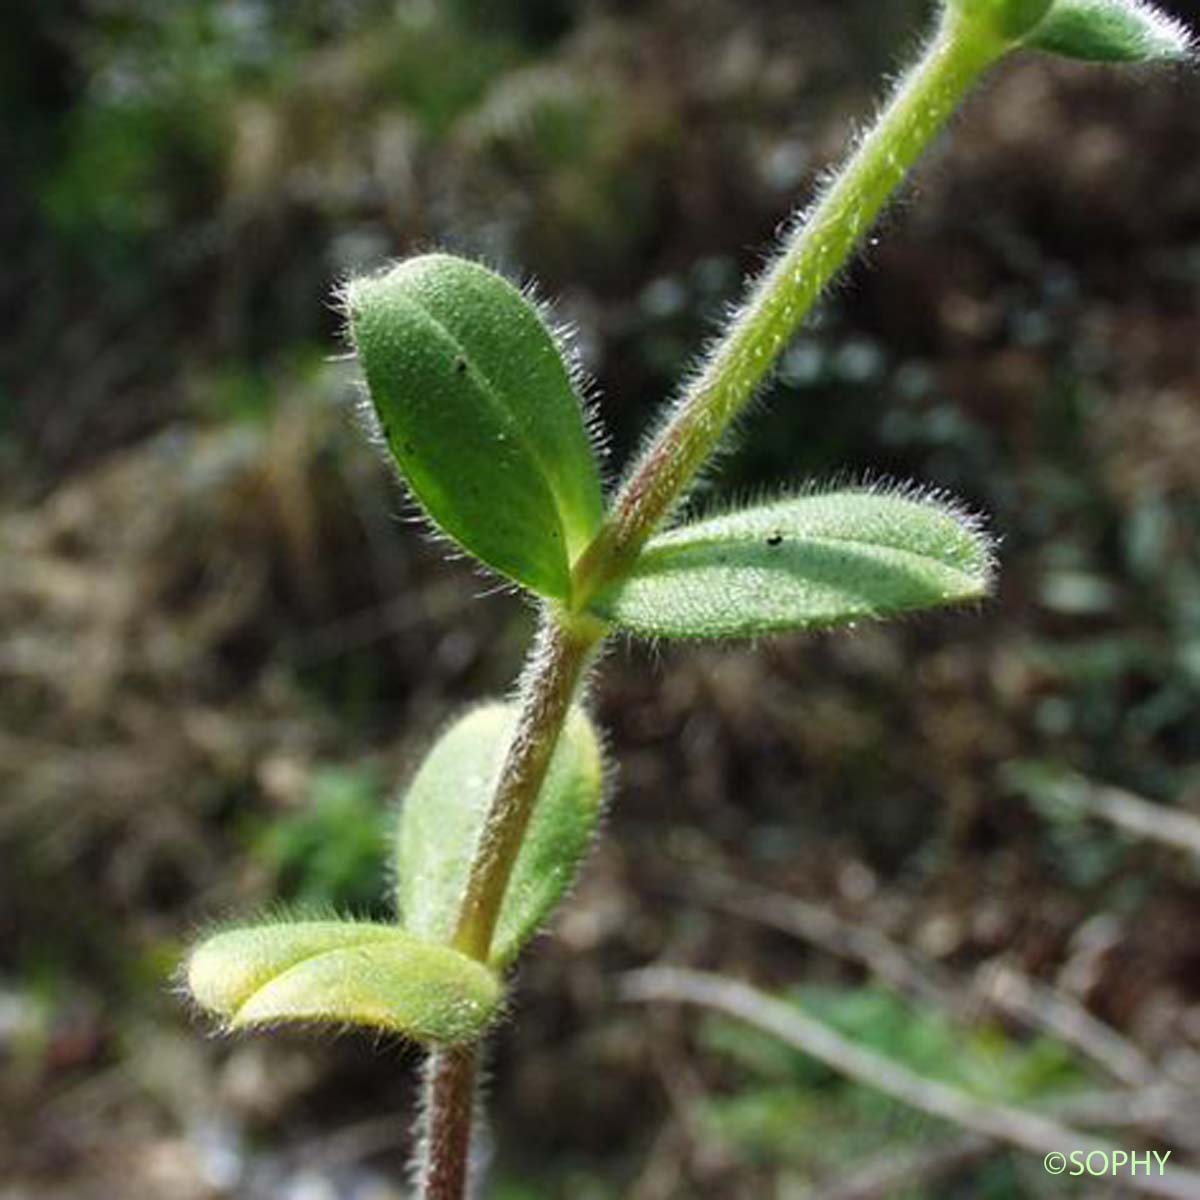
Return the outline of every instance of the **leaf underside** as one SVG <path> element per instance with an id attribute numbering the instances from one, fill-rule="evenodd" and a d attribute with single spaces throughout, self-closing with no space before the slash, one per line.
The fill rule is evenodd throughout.
<path id="1" fill-rule="evenodd" d="M 1072 58 L 1103 62 L 1144 62 L 1186 59 L 1192 52 L 1192 40 L 1183 24 L 1142 0 L 1056 0 L 1049 13 L 1025 39 L 1025 45 Z"/>
<path id="2" fill-rule="evenodd" d="M 477 1039 L 498 1007 L 501 991 L 496 977 L 482 965 L 446 947 L 425 942 L 394 926 L 340 921 L 303 921 L 228 929 L 206 939 L 192 952 L 187 965 L 187 986 L 199 1006 L 222 1018 L 229 1031 L 290 1022 L 364 1026 L 400 1034 L 425 1043 L 455 1043 Z"/>
<path id="3" fill-rule="evenodd" d="M 385 273 L 352 282 L 345 293 L 350 329 L 382 433 L 404 479 L 432 521 L 474 557 L 539 594 L 562 599 L 568 595 L 570 564 L 596 532 L 602 515 L 601 483 L 580 403 L 559 350 L 535 307 L 506 279 L 475 263 L 444 254 L 431 254 L 404 261 Z"/>
<path id="4" fill-rule="evenodd" d="M 407 791 L 400 814 L 396 845 L 398 910 L 403 927 L 429 941 L 450 942 L 476 848 L 515 724 L 518 709 L 512 704 L 491 703 L 473 709 L 449 727 L 429 753 Z M 489 962 L 496 967 L 507 965 L 551 914 L 569 888 L 590 843 L 601 808 L 602 758 L 598 737 L 583 710 L 574 709 L 565 724 L 516 861 L 497 921 Z"/>
<path id="5" fill-rule="evenodd" d="M 942 502 L 893 493 L 853 490 L 787 498 L 682 526 L 650 541 L 624 581 L 597 594 L 591 606 L 597 615 L 634 634 L 672 638 L 733 638 L 829 626 L 976 600 L 987 594 L 992 572 L 990 543 L 976 523 Z"/>

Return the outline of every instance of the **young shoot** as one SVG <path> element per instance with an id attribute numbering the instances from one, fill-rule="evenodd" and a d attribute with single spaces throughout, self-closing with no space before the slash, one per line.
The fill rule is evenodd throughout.
<path id="1" fill-rule="evenodd" d="M 341 298 L 378 429 L 401 478 L 436 531 L 537 602 L 542 624 L 513 702 L 483 702 L 449 725 L 409 783 L 396 834 L 396 916 L 393 924 L 280 920 L 229 929 L 204 939 L 191 954 L 185 975 L 194 1000 L 230 1030 L 290 1023 L 360 1026 L 395 1033 L 430 1047 L 420 1157 L 414 1172 L 426 1200 L 461 1200 L 467 1185 L 479 1048 L 504 1003 L 507 969 L 567 894 L 596 829 L 604 793 L 602 742 L 587 713 L 582 684 L 607 637 L 730 639 L 823 628 L 948 606 L 978 604 L 994 585 L 993 548 L 981 522 L 935 492 L 872 488 L 819 491 L 788 480 L 774 499 L 675 524 L 678 507 L 825 288 L 871 230 L 887 201 L 981 76 L 1010 53 L 1028 50 L 1105 63 L 1186 60 L 1192 52 L 1187 30 L 1142 0 L 944 0 L 923 51 L 805 217 L 793 226 L 708 355 L 687 377 L 613 494 L 605 497 L 590 428 L 572 371 L 538 310 L 522 292 L 488 268 L 445 254 L 425 254 L 348 283 Z"/>

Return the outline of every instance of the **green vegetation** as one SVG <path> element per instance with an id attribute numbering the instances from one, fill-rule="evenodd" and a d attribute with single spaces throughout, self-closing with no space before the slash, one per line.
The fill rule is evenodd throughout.
<path id="1" fill-rule="evenodd" d="M 600 755 L 587 722 L 561 738 L 596 648 L 614 626 L 645 635 L 732 637 L 840 623 L 979 599 L 988 592 L 993 554 L 980 526 L 943 503 L 892 493 L 828 493 L 756 505 L 656 537 L 828 282 L 875 221 L 886 200 L 977 78 L 1012 49 L 1039 44 L 1069 56 L 1131 59 L 1186 58 L 1188 38 L 1154 11 L 1112 0 L 1056 18 L 1054 0 L 949 0 L 929 45 L 815 206 L 787 240 L 625 477 L 606 509 L 570 367 L 529 302 L 494 273 L 449 255 L 420 256 L 345 289 L 347 320 L 385 445 L 431 521 L 476 558 L 542 599 L 542 628 L 513 713 L 482 709 L 444 734 L 415 780 L 399 836 L 400 928 L 275 923 L 208 937 L 190 958 L 189 983 L 198 1002 L 237 1025 L 301 1019 L 398 1029 L 427 1044 L 464 1043 L 430 1055 L 419 1179 L 426 1200 L 458 1200 L 467 1192 L 478 1046 L 503 985 L 499 974 L 565 894 L 600 808 Z"/>
<path id="2" fill-rule="evenodd" d="M 893 977 L 818 938 L 815 951 L 709 902 L 714 876 L 770 888 L 926 960 L 965 992 L 1012 966 L 1127 1041 L 1126 1084 L 1189 1058 L 1196 870 L 1185 845 L 1109 824 L 1108 792 L 1160 832 L 1195 805 L 1200 732 L 1200 485 L 1195 456 L 1193 98 L 1180 76 L 1063 67 L 1042 53 L 1013 55 L 884 228 L 869 214 L 895 163 L 866 154 L 858 268 L 844 266 L 838 223 L 775 224 L 794 199 L 837 195 L 828 169 L 928 3 L 711 6 L 463 2 L 67 7 L 16 0 L 0 80 L 13 134 L 3 149 L 10 333 L 0 354 L 0 581 L 0 1157 L 21 1194 L 150 1196 L 272 1188 L 395 1191 L 416 1148 L 406 1138 L 416 1040 L 434 1046 L 431 1083 L 485 1033 L 496 1196 L 589 1198 L 764 1194 L 835 1186 L 849 1156 L 934 1158 L 955 1131 L 771 1041 L 743 1053 L 734 1027 L 616 1003 L 622 971 L 655 958 L 771 982 L 805 1014 L 921 1076 L 1035 1111 L 1078 1088 L 1113 1088 L 1111 1071 L 1020 1020 L 923 996 L 908 1009 L 862 977 Z M 1172 58 L 1187 42 L 1179 26 L 1137 3 L 953 4 L 988 37 L 1093 62 Z M 506 785 L 505 757 L 537 670 L 560 655 L 583 654 L 587 687 L 560 676 L 551 691 L 566 723 L 540 791 Z M 368 1027 L 384 1038 L 195 1037 L 205 1018 L 172 994 L 190 943 L 220 923 L 196 989 L 218 1025 Z M 994 1149 L 912 1195 L 1049 1195 L 1033 1158 Z M 774 228 L 780 267 L 809 231 L 806 282 L 726 341 Z M 330 352 L 353 313 L 329 294 L 350 279 L 381 315 L 354 363 Z M 658 427 L 679 437 L 659 466 L 642 431 L 650 397 L 666 395 Z M 437 534 L 412 536 L 389 466 Z M 905 159 L 926 139 L 919 122 L 892 131 Z M 1160 1116 L 1152 1134 L 1184 1155 L 1186 1136 Z M 515 692 L 510 685 L 537 618 L 536 655 Z M 500 904 L 480 881 L 512 870 Z M 364 454 L 355 401 L 379 453 Z M 759 637 L 753 655 L 720 643 Z"/>
<path id="3" fill-rule="evenodd" d="M 253 836 L 251 853 L 272 871 L 277 896 L 303 912 L 369 911 L 379 903 L 386 877 L 387 859 L 386 811 L 381 804 L 382 789 L 370 773 L 346 768 L 327 768 L 315 774 L 306 804 L 291 813 L 275 818 Z"/>
<path id="4" fill-rule="evenodd" d="M 953 1126 L 915 1115 L 898 1102 L 840 1076 L 767 1035 L 716 1015 L 702 1020 L 698 1039 L 703 1050 L 737 1069 L 727 1094 L 711 1097 L 703 1112 L 715 1135 L 756 1158 L 792 1163 L 804 1176 L 835 1177 L 840 1167 L 877 1152 L 882 1144 L 895 1151 L 923 1146 L 933 1138 L 950 1136 Z M 1088 1084 L 1090 1074 L 1075 1052 L 1045 1035 L 1020 1043 L 992 1024 L 968 1029 L 941 1012 L 916 1010 L 882 987 L 870 985 L 857 988 L 834 987 L 797 989 L 788 1001 L 861 1046 L 928 1078 L 956 1085 L 982 1099 L 1018 1104 L 1037 1103 Z"/>

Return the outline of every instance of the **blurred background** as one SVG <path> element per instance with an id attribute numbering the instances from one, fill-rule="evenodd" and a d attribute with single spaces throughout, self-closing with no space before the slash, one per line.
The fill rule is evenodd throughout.
<path id="1" fill-rule="evenodd" d="M 0 374 L 0 1198 L 384 1200 L 400 1196 L 417 1056 L 355 1037 L 214 1040 L 173 988 L 183 948 L 207 923 L 283 901 L 388 915 L 388 829 L 399 783 L 443 723 L 466 703 L 508 688 L 531 632 L 531 614 L 406 524 L 404 498 L 358 428 L 330 290 L 343 275 L 433 245 L 481 256 L 538 285 L 574 327 L 610 433 L 613 472 L 785 218 L 841 153 L 930 14 L 917 0 L 327 0 L 9 0 L 0 55 L 4 328 Z M 922 1076 L 1031 1110 L 1080 1093 L 1166 1087 L 1178 1118 L 1200 1087 L 1200 87 L 1194 78 L 1021 59 L 997 72 L 782 363 L 768 400 L 707 490 L 715 495 L 815 477 L 884 475 L 949 489 L 989 516 L 1002 542 L 1000 596 L 981 611 L 731 649 L 615 649 L 594 692 L 618 770 L 608 827 L 569 906 L 524 960 L 493 1058 L 494 1195 L 506 1200 L 798 1196 L 981 1197 L 1110 1195 L 1046 1176 L 1037 1158 L 969 1138 L 729 1019 L 621 1002 L 620 974 L 663 958 L 749 981 Z M 1161 1118 L 1122 1140 L 1195 1155 L 1199 1120 Z M 1195 23 L 1200 4 L 1165 5 Z"/>

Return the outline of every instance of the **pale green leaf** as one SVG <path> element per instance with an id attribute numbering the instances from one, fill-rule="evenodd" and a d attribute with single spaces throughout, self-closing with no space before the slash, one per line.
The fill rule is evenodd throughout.
<path id="1" fill-rule="evenodd" d="M 602 515 L 601 482 L 579 402 L 560 352 L 534 306 L 505 279 L 477 264 L 444 254 L 431 254 L 402 262 L 385 273 L 353 281 L 344 292 L 350 329 L 382 433 L 405 481 L 435 524 L 469 552 L 501 573 L 545 596 L 566 598 L 572 561 L 593 537 Z"/>
<path id="2" fill-rule="evenodd" d="M 1048 15 L 1024 40 L 1027 46 L 1074 58 L 1094 61 L 1139 62 L 1187 59 L 1192 52 L 1192 38 L 1182 23 L 1143 0 L 1056 0 Z"/>
<path id="3" fill-rule="evenodd" d="M 413 933 L 433 941 L 449 941 L 453 935 L 472 860 L 518 714 L 513 704 L 491 703 L 473 709 L 448 728 L 427 756 L 404 797 L 397 835 L 397 899 L 402 925 Z M 571 885 L 599 818 L 602 784 L 602 758 L 598 738 L 586 714 L 575 708 L 564 726 L 508 885 L 495 930 L 491 956 L 492 965 L 506 966 L 551 913 Z"/>
<path id="4" fill-rule="evenodd" d="M 854 490 L 786 498 L 683 526 L 651 540 L 624 580 L 597 594 L 590 607 L 603 619 L 639 635 L 692 638 L 729 638 L 827 626 L 977 600 L 987 594 L 992 572 L 990 544 L 977 523 L 943 502 L 894 493 Z"/>
<path id="5" fill-rule="evenodd" d="M 481 1034 L 500 1003 L 501 991 L 497 977 L 484 966 L 444 946 L 426 942 L 395 926 L 339 921 L 299 921 L 229 929 L 206 938 L 192 953 L 187 964 L 187 986 L 199 1006 L 223 1019 L 228 1030 L 291 1022 L 361 1025 L 398 1033 L 422 1042 L 449 1043 L 474 1040 Z"/>

